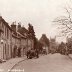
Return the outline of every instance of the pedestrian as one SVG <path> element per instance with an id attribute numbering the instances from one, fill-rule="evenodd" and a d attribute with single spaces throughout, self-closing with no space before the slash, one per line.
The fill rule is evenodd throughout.
<path id="1" fill-rule="evenodd" d="M 27 52 L 27 58 L 29 58 L 31 52 L 30 51 L 29 49 Z"/>
<path id="2" fill-rule="evenodd" d="M 39 58 L 39 52 L 37 48 L 36 51 L 36 57 Z"/>

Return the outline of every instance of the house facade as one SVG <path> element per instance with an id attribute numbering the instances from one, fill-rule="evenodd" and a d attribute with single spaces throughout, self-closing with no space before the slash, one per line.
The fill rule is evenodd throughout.
<path id="1" fill-rule="evenodd" d="M 19 24 L 18 25 L 14 24 L 12 24 L 11 27 L 14 33 L 11 35 L 15 35 L 11 37 L 15 39 L 14 42 L 15 40 L 14 46 L 17 48 L 14 50 L 18 50 L 14 53 L 19 52 L 18 53 L 18 55 L 22 56 L 26 55 L 27 51 L 32 48 L 34 47 L 34 40 L 33 39 L 28 37 L 28 30 L 24 27 Z M 12 38 L 12 40 L 13 40 L 13 39 Z M 14 54 L 14 55 L 15 55 L 16 54 Z"/>
<path id="2" fill-rule="evenodd" d="M 12 47 L 11 42 L 12 44 L 11 40 L 12 42 L 12 30 L 6 21 L 0 16 L 0 59 L 7 59 L 11 58 L 11 53 Z"/>
<path id="3" fill-rule="evenodd" d="M 33 48 L 33 40 L 28 38 L 27 35 L 27 31 L 28 30 L 24 29 L 24 27 L 21 27 L 21 31 L 22 29 L 21 33 L 19 32 L 17 28 L 18 28 L 18 25 L 17 25 L 13 22 L 11 26 L 9 26 L 9 25 L 0 15 L 0 59 L 5 59 L 5 60 L 9 59 L 13 57 L 19 56 L 20 57 L 26 55 L 27 50 L 30 48 L 30 49 Z M 22 35 L 22 33 L 23 33 L 23 34 Z"/>

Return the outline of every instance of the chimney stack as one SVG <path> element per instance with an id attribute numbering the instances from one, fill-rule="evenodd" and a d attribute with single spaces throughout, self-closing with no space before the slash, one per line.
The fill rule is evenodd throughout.
<path id="1" fill-rule="evenodd" d="M 12 30 L 16 32 L 16 22 L 13 22 L 11 25 Z"/>
<path id="2" fill-rule="evenodd" d="M 21 28 L 21 23 L 19 21 L 17 28 L 18 33 L 19 32 Z"/>

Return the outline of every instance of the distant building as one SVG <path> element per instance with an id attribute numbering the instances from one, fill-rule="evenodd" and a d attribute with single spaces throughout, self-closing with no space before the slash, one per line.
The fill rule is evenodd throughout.
<path id="1" fill-rule="evenodd" d="M 55 53 L 57 49 L 56 37 L 54 38 L 50 38 L 50 51 L 51 53 Z"/>
<path id="2" fill-rule="evenodd" d="M 47 54 L 49 53 L 49 40 L 44 33 L 43 35 L 42 33 L 42 36 L 39 41 L 42 45 L 43 50 L 46 50 Z"/>

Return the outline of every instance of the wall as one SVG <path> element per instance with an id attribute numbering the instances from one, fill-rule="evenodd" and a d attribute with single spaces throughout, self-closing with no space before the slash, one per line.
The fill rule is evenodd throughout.
<path id="1" fill-rule="evenodd" d="M 7 59 L 11 58 L 11 45 L 12 35 L 11 31 L 7 25 L 5 24 L 6 23 L 1 21 L 0 23 L 2 26 L 3 32 L 1 34 L 1 40 L 0 41 L 3 40 L 3 44 L 0 45 L 1 47 L 0 51 L 1 51 L 0 57 L 1 55 L 0 59 Z"/>

